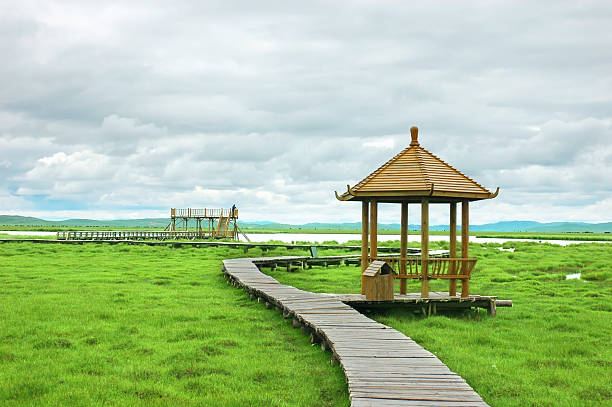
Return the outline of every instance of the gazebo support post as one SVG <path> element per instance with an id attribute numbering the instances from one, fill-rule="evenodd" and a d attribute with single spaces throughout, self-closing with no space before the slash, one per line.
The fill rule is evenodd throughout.
<path id="1" fill-rule="evenodd" d="M 422 278 L 421 287 L 421 298 L 429 298 L 428 266 L 429 248 L 429 203 L 427 198 L 422 198 L 421 203 L 421 274 Z"/>
<path id="2" fill-rule="evenodd" d="M 362 203 L 362 229 L 361 256 L 361 260 L 362 282 L 362 294 L 365 295 L 364 277 L 363 273 L 369 264 L 368 257 L 368 238 L 369 206 L 369 202 L 365 199 Z"/>
<path id="3" fill-rule="evenodd" d="M 461 239 L 462 247 L 462 258 L 466 260 L 469 256 L 469 200 L 463 200 L 461 205 L 462 209 Z M 469 297 L 469 279 L 462 279 L 462 284 L 461 297 L 465 298 Z"/>
<path id="4" fill-rule="evenodd" d="M 372 199 L 370 203 L 370 260 L 374 261 L 377 257 L 377 209 L 378 203 L 376 199 Z"/>
<path id="5" fill-rule="evenodd" d="M 449 229 L 450 235 L 449 256 L 451 260 L 449 266 L 449 274 L 456 274 L 457 266 L 456 262 L 457 254 L 457 206 L 456 202 L 450 202 L 450 216 Z M 457 291 L 457 279 L 451 279 L 449 286 L 449 296 L 455 296 Z"/>
<path id="6" fill-rule="evenodd" d="M 408 225 L 408 202 L 401 202 L 401 230 L 400 265 L 400 275 L 406 276 L 407 271 L 407 263 L 406 259 L 407 255 Z M 406 294 L 406 278 L 400 278 L 400 294 Z"/>

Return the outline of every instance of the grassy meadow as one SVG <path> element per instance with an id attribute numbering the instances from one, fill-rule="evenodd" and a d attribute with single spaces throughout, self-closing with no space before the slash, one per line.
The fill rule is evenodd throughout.
<path id="1" fill-rule="evenodd" d="M 612 244 L 590 243 L 566 246 L 521 242 L 504 243 L 506 249 L 514 248 L 514 252 L 502 251 L 494 244 L 470 244 L 470 257 L 479 258 L 470 283 L 471 294 L 497 295 L 500 299 L 513 299 L 513 308 L 498 308 L 497 317 L 489 317 L 484 310 L 474 313 L 437 315 L 425 318 L 413 312 L 402 310 L 365 311 L 367 315 L 404 333 L 435 354 L 453 370 L 463 376 L 491 406 L 595 406 L 612 405 L 612 345 Z M 326 269 L 322 267 L 291 273 L 278 269 L 269 273 L 281 282 L 315 292 L 360 292 L 359 268 L 355 267 L 332 267 Z M 443 291 L 449 289 L 445 281 L 430 281 L 431 291 Z M 408 292 L 420 292 L 420 282 L 408 282 Z M 448 242 L 431 242 L 432 248 L 448 248 Z M 566 279 L 566 274 L 581 273 L 582 279 Z"/>
<path id="2" fill-rule="evenodd" d="M 3 243 L 0 249 L 0 406 L 60 405 L 65 406 L 135 406 L 346 406 L 349 402 L 344 376 L 339 366 L 329 366 L 330 354 L 310 345 L 307 337 L 276 313 L 249 299 L 244 292 L 226 284 L 221 272 L 221 259 L 244 255 L 243 251 L 220 248 L 199 249 L 97 244 L 73 245 L 18 243 Z M 254 249 L 248 255 L 262 255 L 261 251 Z"/>
<path id="3" fill-rule="evenodd" d="M 244 292 L 226 284 L 220 271 L 222 258 L 307 254 L 297 250 L 276 249 L 262 254 L 260 249 L 181 248 L 96 244 L 72 245 L 20 243 L 0 243 L 0 406 L 52 405 L 343 406 L 350 404 L 341 367 L 329 365 L 329 354 L 309 345 L 308 339 L 278 314 L 247 298 Z M 612 391 L 609 378 L 612 373 L 612 244 L 553 245 L 511 241 L 503 246 L 515 252 L 500 251 L 496 245 L 470 245 L 471 256 L 480 258 L 471 282 L 471 292 L 513 300 L 514 308 L 499 308 L 497 318 L 488 317 L 485 312 L 438 315 L 426 318 L 404 310 L 366 311 L 368 315 L 407 334 L 439 357 L 463 377 L 493 406 L 591 406 L 612 405 Z M 268 273 L 284 283 L 315 292 L 360 292 L 359 267 L 328 267 L 290 272 L 279 269 Z M 446 290 L 446 283 L 432 280 L 431 290 Z M 319 250 L 319 256 L 347 253 L 336 250 Z M 448 242 L 431 242 L 432 249 L 447 248 Z M 582 273 L 581 280 L 565 280 L 566 274 Z M 418 283 L 409 283 L 409 291 L 419 291 Z"/>

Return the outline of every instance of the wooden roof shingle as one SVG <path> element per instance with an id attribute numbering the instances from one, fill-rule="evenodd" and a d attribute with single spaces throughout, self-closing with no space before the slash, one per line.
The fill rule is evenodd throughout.
<path id="1" fill-rule="evenodd" d="M 348 186 L 348 191 L 341 195 L 335 194 L 339 200 L 348 200 L 379 199 L 391 201 L 417 200 L 423 197 L 431 197 L 433 201 L 440 201 L 445 202 L 465 199 L 474 200 L 494 198 L 498 192 L 492 193 L 487 189 L 430 152 L 419 145 L 418 140 L 418 131 L 417 127 L 411 127 L 412 142 L 409 146 L 362 180 L 353 187 Z"/>

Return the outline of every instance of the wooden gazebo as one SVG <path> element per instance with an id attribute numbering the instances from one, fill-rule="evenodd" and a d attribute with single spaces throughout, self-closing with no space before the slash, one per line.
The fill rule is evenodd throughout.
<path id="1" fill-rule="evenodd" d="M 400 294 L 406 294 L 406 279 L 421 279 L 421 298 L 429 298 L 429 279 L 437 278 L 450 279 L 449 296 L 456 296 L 457 280 L 462 280 L 461 297 L 469 297 L 469 279 L 476 260 L 468 257 L 469 229 L 469 201 L 496 198 L 499 188 L 493 193 L 431 153 L 418 144 L 418 127 L 412 127 L 410 131 L 412 140 L 409 146 L 353 187 L 347 186 L 347 191 L 340 196 L 336 191 L 336 199 L 343 201 L 362 201 L 362 249 L 361 257 L 362 279 L 362 294 L 365 294 L 363 273 L 372 261 L 383 260 L 399 267 L 396 278 L 401 278 Z M 379 202 L 401 204 L 401 245 L 399 258 L 379 257 L 377 250 L 377 215 Z M 450 249 L 449 258 L 429 258 L 429 203 L 450 203 Z M 407 258 L 408 222 L 408 206 L 411 202 L 421 205 L 421 258 Z M 461 203 L 461 257 L 457 257 L 457 203 Z"/>

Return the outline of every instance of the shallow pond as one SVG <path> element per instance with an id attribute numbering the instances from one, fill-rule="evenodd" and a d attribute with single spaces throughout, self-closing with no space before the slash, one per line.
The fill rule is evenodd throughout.
<path id="1" fill-rule="evenodd" d="M 350 240 L 361 240 L 361 234 L 309 234 L 287 233 L 266 233 L 264 234 L 248 234 L 249 239 L 253 242 L 263 242 L 271 240 L 278 240 L 288 243 L 300 241 L 308 241 L 320 243 L 326 241 L 337 241 L 340 245 Z M 593 241 L 559 240 L 525 239 L 505 238 L 482 238 L 470 236 L 470 242 L 475 243 L 495 243 L 502 244 L 509 241 L 525 241 L 555 244 L 565 246 L 571 244 L 589 243 Z M 379 242 L 390 241 L 399 241 L 399 235 L 378 235 Z M 449 241 L 449 236 L 443 235 L 429 235 L 429 241 Z M 420 242 L 420 235 L 408 235 L 408 242 Z"/>

